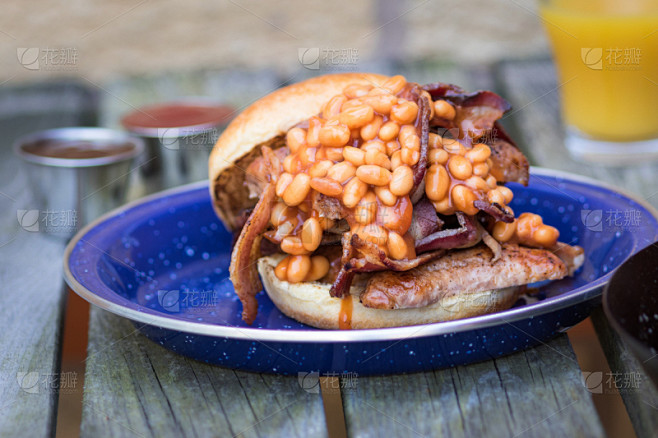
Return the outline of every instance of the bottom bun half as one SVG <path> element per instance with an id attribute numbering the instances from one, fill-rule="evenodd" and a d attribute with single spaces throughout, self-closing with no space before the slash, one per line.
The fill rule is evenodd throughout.
<path id="1" fill-rule="evenodd" d="M 406 326 L 461 319 L 491 313 L 510 308 L 517 299 L 519 287 L 514 287 L 485 291 L 462 293 L 445 296 L 434 304 L 420 308 L 386 310 L 369 308 L 362 305 L 358 297 L 364 289 L 365 283 L 355 281 L 347 299 L 352 300 L 350 325 L 352 329 L 362 329 Z M 327 283 L 314 282 L 291 283 L 277 279 L 274 269 L 284 255 L 274 255 L 258 259 L 258 269 L 266 292 L 278 309 L 288 316 L 300 322 L 314 327 L 326 329 L 338 329 L 344 299 L 331 297 L 329 292 L 331 285 Z"/>

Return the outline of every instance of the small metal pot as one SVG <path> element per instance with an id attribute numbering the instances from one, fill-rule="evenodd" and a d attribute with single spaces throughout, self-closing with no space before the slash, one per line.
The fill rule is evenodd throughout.
<path id="1" fill-rule="evenodd" d="M 14 143 L 14 152 L 24 160 L 33 195 L 32 202 L 26 209 L 17 211 L 18 220 L 21 226 L 28 231 L 41 232 L 68 239 L 80 228 L 102 214 L 124 203 L 131 173 L 131 164 L 144 150 L 144 142 L 123 132 L 104 128 L 71 127 L 36 132 L 20 138 Z M 87 158 L 81 158 L 81 153 L 65 152 L 77 146 L 79 151 L 86 149 Z M 39 149 L 39 145 L 48 145 L 49 153 Z"/>

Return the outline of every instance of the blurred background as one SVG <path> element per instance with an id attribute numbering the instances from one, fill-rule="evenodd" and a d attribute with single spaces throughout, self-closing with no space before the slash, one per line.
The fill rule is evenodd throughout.
<path id="1" fill-rule="evenodd" d="M 541 108 L 537 121 L 544 117 L 559 125 L 557 85 L 548 42 L 538 11 L 538 2 L 517 0 L 405 0 L 336 0 L 331 2 L 231 0 L 197 2 L 118 0 L 25 1 L 5 0 L 0 21 L 0 127 L 3 133 L 2 148 L 9 148 L 13 140 L 24 133 L 58 126 L 91 125 L 119 128 L 121 117 L 143 105 L 191 96 L 204 96 L 239 109 L 279 87 L 318 74 L 345 71 L 370 71 L 406 75 L 409 80 L 424 83 L 438 81 L 457 83 L 467 89 L 492 88 L 529 114 Z M 81 382 L 86 358 L 87 306 L 71 293 L 68 304 L 62 367 L 77 371 Z M 583 370 L 606 373 L 610 371 L 589 320 L 568 332 Z M 610 436 L 631 436 L 633 431 L 618 392 L 593 393 L 600 416 Z M 62 430 L 76 434 L 81 391 L 60 396 L 58 435 Z M 519 136 L 519 126 L 508 121 L 507 127 L 532 159 L 542 154 L 531 146 L 531 136 Z M 532 108 L 533 103 L 540 101 L 544 106 Z M 514 88 L 521 77 L 523 86 Z"/>

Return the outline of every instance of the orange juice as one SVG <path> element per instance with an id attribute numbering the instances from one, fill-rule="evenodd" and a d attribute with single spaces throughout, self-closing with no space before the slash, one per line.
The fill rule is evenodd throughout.
<path id="1" fill-rule="evenodd" d="M 540 12 L 551 41 L 558 70 L 563 116 L 567 125 L 575 128 L 591 138 L 608 141 L 636 141 L 658 138 L 658 0 L 548 0 L 541 3 Z"/>

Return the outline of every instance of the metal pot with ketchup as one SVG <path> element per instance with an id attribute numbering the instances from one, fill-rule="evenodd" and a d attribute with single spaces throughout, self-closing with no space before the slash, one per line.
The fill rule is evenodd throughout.
<path id="1" fill-rule="evenodd" d="M 125 129 L 146 140 L 146 153 L 140 166 L 140 173 L 144 180 L 146 194 L 187 183 L 207 179 L 208 156 L 220 134 L 233 117 L 235 112 L 233 108 L 198 98 L 157 104 L 140 108 L 122 117 L 121 124 Z"/>

